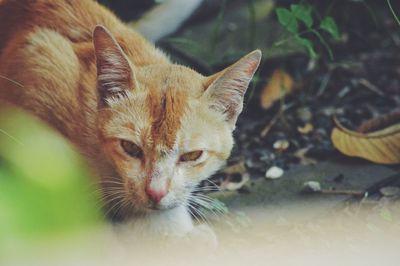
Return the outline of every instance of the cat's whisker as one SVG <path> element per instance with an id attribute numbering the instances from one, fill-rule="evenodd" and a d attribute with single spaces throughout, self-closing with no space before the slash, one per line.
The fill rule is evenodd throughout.
<path id="1" fill-rule="evenodd" d="M 108 217 L 111 212 L 114 212 L 116 207 L 120 204 L 121 204 L 121 201 L 125 198 L 123 197 L 117 197 L 112 201 L 116 201 L 116 203 L 111 206 L 107 211 L 105 214 L 106 217 Z"/>
<path id="2" fill-rule="evenodd" d="M 99 182 L 98 185 L 114 185 L 121 186 L 125 185 L 123 183 L 119 183 L 114 181 L 105 181 L 103 182 Z"/>
<path id="3" fill-rule="evenodd" d="M 197 203 L 200 207 L 204 208 L 206 211 L 211 213 L 214 217 L 218 218 L 221 214 L 219 211 L 218 214 L 214 208 L 213 208 L 212 204 L 201 199 L 197 198 L 193 198 L 193 201 Z"/>
<path id="4" fill-rule="evenodd" d="M 198 202 L 200 205 L 204 207 L 205 211 L 209 212 L 217 219 L 219 219 L 223 214 L 224 216 L 224 213 L 214 208 L 210 204 L 203 202 Z"/>
<path id="5" fill-rule="evenodd" d="M 195 215 L 191 209 L 194 208 L 189 204 L 191 203 L 185 203 L 189 206 L 188 207 L 187 209 L 190 214 L 197 222 L 197 223 L 201 224 L 201 222 L 197 216 L 198 215 Z"/>
<path id="6" fill-rule="evenodd" d="M 119 188 L 106 188 L 108 189 L 104 189 L 103 192 L 104 193 L 113 193 L 113 192 L 117 193 L 122 192 L 122 193 L 126 193 L 123 189 Z"/>
<path id="7" fill-rule="evenodd" d="M 116 206 L 115 210 L 114 211 L 113 218 L 119 215 L 120 211 L 123 210 L 125 202 L 126 202 L 126 200 L 124 197 L 120 202 L 119 206 Z"/>
<path id="8" fill-rule="evenodd" d="M 0 75 L 0 78 L 4 79 L 22 88 L 24 87 L 22 84 L 12 79 L 5 77 L 7 76 Z"/>
<path id="9" fill-rule="evenodd" d="M 115 198 L 111 200 L 106 201 L 108 202 L 104 202 L 103 208 L 108 209 L 106 210 L 111 209 L 109 206 L 110 205 L 114 202 L 121 201 L 119 200 L 123 199 L 122 197 L 117 199 Z"/>
<path id="10" fill-rule="evenodd" d="M 211 188 L 200 188 L 190 191 L 194 193 L 207 192 L 217 192 L 220 190 L 213 188 L 209 187 Z"/>
<path id="11" fill-rule="evenodd" d="M 122 212 L 121 214 L 123 218 L 126 218 L 128 214 L 132 211 L 132 202 L 128 200 L 124 200 L 123 204 L 122 205 Z"/>
<path id="12" fill-rule="evenodd" d="M 207 179 L 207 183 L 208 182 L 211 184 L 220 191 L 223 192 L 220 187 L 219 185 L 218 185 L 213 181 L 209 179 Z"/>
<path id="13" fill-rule="evenodd" d="M 104 195 L 102 196 L 105 198 L 112 196 L 123 196 L 127 194 L 123 191 L 105 191 Z"/>
<path id="14" fill-rule="evenodd" d="M 196 206 L 194 206 L 190 201 L 187 203 L 191 210 L 192 215 L 194 216 L 196 220 L 197 220 L 200 224 L 202 220 L 202 222 L 207 224 L 208 226 L 209 224 L 207 220 L 204 216 L 203 214 L 199 213 L 199 212 Z M 199 219 L 201 219 L 201 221 L 200 221 Z"/>
<path id="15" fill-rule="evenodd" d="M 198 186 L 200 187 L 196 187 L 195 190 L 200 189 L 213 189 L 217 190 L 218 188 L 214 186 Z"/>
<path id="16" fill-rule="evenodd" d="M 210 225 L 209 222 L 209 218 L 208 220 L 207 215 L 198 207 L 201 207 L 202 206 L 198 203 L 194 201 L 193 202 L 193 198 L 189 198 L 188 200 L 190 203 L 192 207 L 194 212 L 199 215 L 206 224 Z"/>
<path id="17" fill-rule="evenodd" d="M 211 223 L 207 217 L 207 215 L 199 208 L 197 208 L 196 211 L 203 219 L 203 220 L 207 225 L 211 227 Z"/>
<path id="18" fill-rule="evenodd" d="M 106 203 L 104 204 L 108 204 L 118 199 L 125 198 L 125 193 L 121 193 L 123 192 L 119 193 L 113 193 L 105 194 L 102 198 L 102 200 Z"/>
<path id="19" fill-rule="evenodd" d="M 216 212 L 220 215 L 225 215 L 226 213 L 226 209 L 221 206 L 217 204 L 215 204 L 215 199 L 213 199 L 205 195 L 199 194 L 195 194 L 197 195 L 192 195 L 192 199 L 200 204 L 200 201 L 207 204 L 207 206 L 203 206 L 204 208 L 208 207 L 207 209 L 210 211 Z"/>

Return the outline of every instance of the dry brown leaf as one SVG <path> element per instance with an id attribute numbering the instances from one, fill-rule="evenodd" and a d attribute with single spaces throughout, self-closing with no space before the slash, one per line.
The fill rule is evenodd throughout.
<path id="1" fill-rule="evenodd" d="M 332 141 L 335 147 L 344 154 L 350 156 L 363 158 L 377 163 L 388 164 L 395 164 L 400 163 L 400 123 L 398 123 L 380 130 L 372 132 L 367 134 L 355 132 L 345 128 L 335 119 L 336 126 L 333 130 L 331 136 Z"/>
<path id="2" fill-rule="evenodd" d="M 263 109 L 267 109 L 271 107 L 275 101 L 280 99 L 288 94 L 294 90 L 294 82 L 292 78 L 289 74 L 282 70 L 279 69 L 274 71 L 269 81 L 263 89 L 261 93 L 261 105 Z"/>
<path id="3" fill-rule="evenodd" d="M 298 132 L 304 135 L 311 133 L 314 129 L 314 126 L 310 123 L 306 123 L 305 125 L 301 127 L 302 126 L 297 127 Z"/>
<path id="4" fill-rule="evenodd" d="M 373 118 L 368 120 L 363 123 L 358 127 L 357 132 L 363 133 L 367 133 L 379 130 L 384 128 L 387 126 L 392 125 L 396 123 L 400 123 L 400 111 L 395 111 L 393 112 L 388 114 L 380 117 Z"/>

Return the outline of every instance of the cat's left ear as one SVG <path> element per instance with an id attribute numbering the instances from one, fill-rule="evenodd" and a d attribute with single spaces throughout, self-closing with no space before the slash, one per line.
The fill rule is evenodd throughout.
<path id="1" fill-rule="evenodd" d="M 203 96 L 207 97 L 211 108 L 224 114 L 227 122 L 231 124 L 232 128 L 234 128 L 238 117 L 243 108 L 243 104 L 244 96 L 250 82 L 260 63 L 262 55 L 260 50 L 255 50 L 242 58 L 236 63 L 222 71 L 206 79 L 206 90 Z"/>
<path id="2" fill-rule="evenodd" d="M 136 83 L 133 71 L 133 66 L 130 64 L 128 59 L 118 43 L 107 29 L 102 26 L 96 26 L 93 35 L 93 40 L 95 51 L 97 70 L 97 88 L 99 100 L 99 106 L 102 107 L 107 105 L 107 100 L 111 98 L 117 98 L 125 97 L 127 91 L 135 87 Z"/>

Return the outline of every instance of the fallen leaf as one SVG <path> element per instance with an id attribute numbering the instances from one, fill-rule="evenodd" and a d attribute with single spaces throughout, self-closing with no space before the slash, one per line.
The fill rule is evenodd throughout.
<path id="1" fill-rule="evenodd" d="M 263 89 L 261 93 L 261 105 L 263 109 L 267 109 L 271 107 L 274 102 L 282 98 L 294 90 L 294 82 L 292 78 L 289 74 L 282 70 L 279 69 L 274 71 L 269 81 Z"/>
<path id="2" fill-rule="evenodd" d="M 377 163 L 388 164 L 395 164 L 400 163 L 400 122 L 386 128 L 366 134 L 353 131 L 347 129 L 343 126 L 335 118 L 336 127 L 332 130 L 331 139 L 335 147 L 344 154 L 350 156 L 363 158 Z"/>
<path id="3" fill-rule="evenodd" d="M 314 130 L 314 126 L 310 123 L 306 123 L 303 127 L 297 127 L 298 132 L 304 135 L 308 134 Z"/>
<path id="4" fill-rule="evenodd" d="M 281 168 L 276 166 L 272 166 L 266 171 L 265 176 L 268 179 L 277 179 L 281 177 L 284 173 L 284 170 Z"/>
<path id="5" fill-rule="evenodd" d="M 363 123 L 358 127 L 357 132 L 364 133 L 366 133 L 376 131 L 385 128 L 386 126 L 391 125 L 396 123 L 400 123 L 400 111 L 396 111 L 380 117 L 373 118 L 368 120 Z"/>

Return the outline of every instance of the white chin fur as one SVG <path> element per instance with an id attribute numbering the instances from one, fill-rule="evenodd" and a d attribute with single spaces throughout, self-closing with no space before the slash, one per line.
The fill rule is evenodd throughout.
<path id="1" fill-rule="evenodd" d="M 153 238 L 174 237 L 181 237 L 186 235 L 192 231 L 194 227 L 191 217 L 185 205 L 181 205 L 172 209 L 149 212 L 148 214 L 134 218 L 128 222 L 122 225 L 117 225 L 117 233 L 124 237 L 132 236 L 135 240 L 144 238 L 149 239 Z"/>

